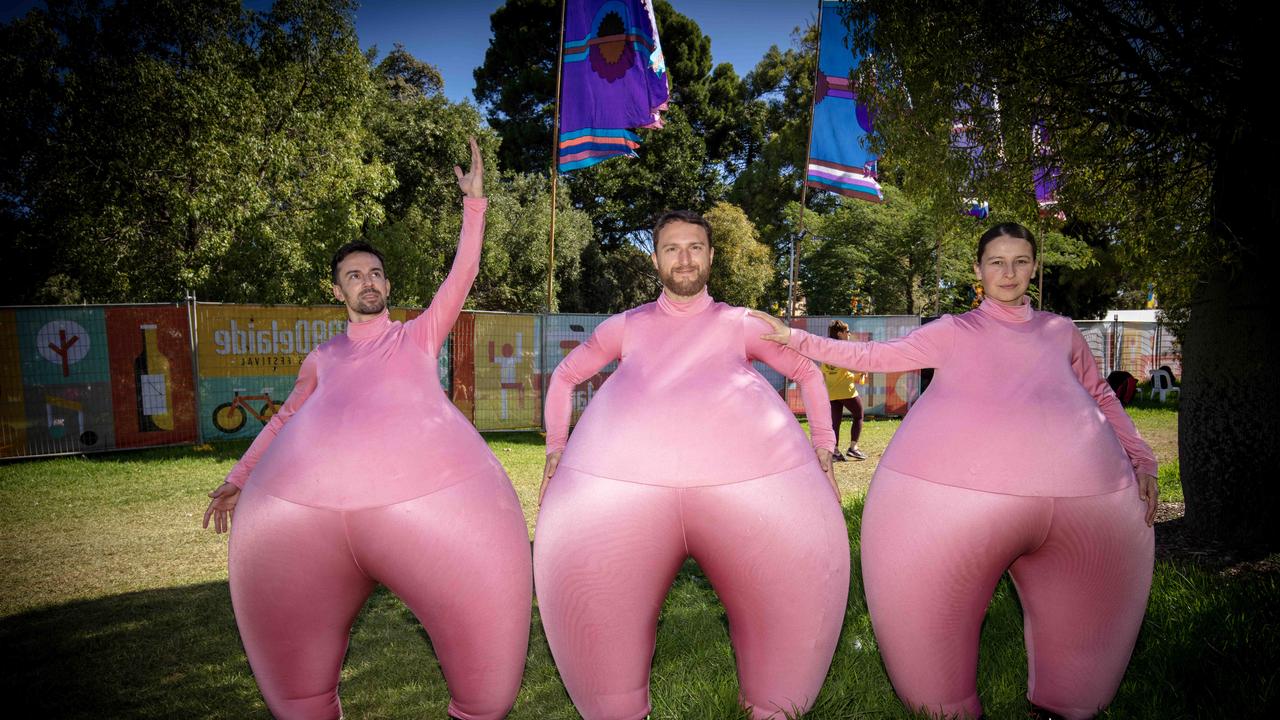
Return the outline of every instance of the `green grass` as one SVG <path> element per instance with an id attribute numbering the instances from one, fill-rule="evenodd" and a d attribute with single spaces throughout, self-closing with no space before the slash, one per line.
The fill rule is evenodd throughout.
<path id="1" fill-rule="evenodd" d="M 217 484 L 246 445 L 233 444 L 0 464 L 0 557 L 6 577 L 0 588 L 0 638 L 7 659 L 1 685 L 11 708 L 32 709 L 31 717 L 242 718 L 268 717 L 239 645 L 225 580 L 226 539 L 198 529 L 206 492 Z M 1151 602 L 1134 659 L 1110 714 L 1114 718 L 1249 717 L 1280 701 L 1280 592 L 1275 574 L 1215 574 L 1182 562 L 1159 562 Z M 652 682 L 655 718 L 738 718 L 737 687 L 723 609 L 696 564 L 688 563 L 675 583 L 662 612 Z M 402 604 L 386 591 L 377 591 L 356 623 L 343 675 L 343 702 L 351 718 L 443 717 L 447 691 L 425 634 Z M 861 444 L 873 459 L 837 465 L 854 552 L 850 600 L 837 654 L 812 718 L 905 718 L 881 666 L 863 597 L 857 551 L 862 496 L 876 460 L 899 423 L 893 421 L 868 421 Z M 1010 583 L 1000 583 L 983 630 L 978 684 L 991 719 L 1022 717 L 1026 677 L 1020 610 Z M 535 612 L 526 675 L 512 718 L 576 718 L 555 670 Z M 542 465 L 542 440 L 536 433 L 493 434 L 487 438 L 516 485 L 531 522 Z M 1162 462 L 1166 500 L 1177 484 L 1175 412 L 1152 408 L 1131 411 Z"/>

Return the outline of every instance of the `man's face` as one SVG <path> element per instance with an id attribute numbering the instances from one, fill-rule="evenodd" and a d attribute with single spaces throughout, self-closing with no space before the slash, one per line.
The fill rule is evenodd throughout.
<path id="1" fill-rule="evenodd" d="M 346 305 L 353 316 L 376 316 L 385 309 L 391 285 L 387 279 L 381 262 L 374 254 L 362 252 L 354 252 L 342 259 L 337 268 L 338 282 L 333 285 L 334 296 Z"/>
<path id="2" fill-rule="evenodd" d="M 670 295 L 687 298 L 699 294 L 708 282 L 714 251 L 710 246 L 704 229 L 700 226 L 680 221 L 675 221 L 663 226 L 655 240 L 655 248 L 652 258 L 655 268 L 664 287 Z"/>

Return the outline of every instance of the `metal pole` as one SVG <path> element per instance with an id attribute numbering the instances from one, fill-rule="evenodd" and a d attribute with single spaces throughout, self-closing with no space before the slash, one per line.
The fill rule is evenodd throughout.
<path id="1" fill-rule="evenodd" d="M 805 218 L 804 214 L 807 204 L 807 168 L 811 149 L 813 120 L 818 82 L 821 71 L 819 63 L 822 25 L 823 1 L 818 0 L 818 15 L 817 19 L 818 41 L 815 50 L 815 69 L 810 108 L 810 131 L 807 136 L 805 154 L 802 164 L 801 204 L 798 235 L 793 235 L 790 244 L 790 258 L 788 296 L 788 322 L 793 321 L 795 313 L 795 290 L 797 283 L 797 241 L 805 235 Z"/>
<path id="2" fill-rule="evenodd" d="M 551 188 L 550 197 L 551 207 L 546 309 L 548 313 L 553 312 L 555 252 L 555 237 L 557 213 L 559 109 L 561 93 L 564 30 L 567 0 L 563 0 L 556 68 L 556 97 L 553 109 L 553 135 L 552 139 L 553 155 L 551 165 Z"/>

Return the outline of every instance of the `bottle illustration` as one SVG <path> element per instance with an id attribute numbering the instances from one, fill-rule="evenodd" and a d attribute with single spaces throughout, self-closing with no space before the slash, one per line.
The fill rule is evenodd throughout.
<path id="1" fill-rule="evenodd" d="M 143 432 L 165 431 L 174 429 L 172 409 L 170 366 L 169 359 L 159 350 L 157 325 L 143 323 L 140 327 L 143 343 L 142 353 L 135 359 L 135 372 L 138 424 L 139 430 Z"/>

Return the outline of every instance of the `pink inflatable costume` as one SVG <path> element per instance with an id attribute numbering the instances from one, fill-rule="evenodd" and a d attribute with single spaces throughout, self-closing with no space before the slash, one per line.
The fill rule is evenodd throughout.
<path id="1" fill-rule="evenodd" d="M 862 569 L 873 626 L 891 680 L 906 705 L 938 715 L 977 717 L 982 713 L 976 687 L 979 630 L 993 591 L 1004 570 L 1009 569 L 1023 607 L 1031 703 L 1070 718 L 1092 717 L 1115 696 L 1143 618 L 1152 575 L 1154 534 L 1144 521 L 1145 506 L 1135 486 L 1135 471 L 1155 476 L 1157 461 L 1099 372 L 1085 341 L 1068 318 L 987 300 L 975 311 L 942 318 L 891 342 L 842 342 L 792 330 L 789 345 L 812 359 L 868 372 L 937 368 L 932 383 L 906 417 L 881 460 L 867 498 L 862 527 Z"/>
<path id="2" fill-rule="evenodd" d="M 726 609 L 740 680 L 740 701 L 757 719 L 804 712 L 814 701 L 830 664 L 845 611 L 850 560 L 847 533 L 839 502 L 810 445 L 786 404 L 749 362 L 757 358 L 799 382 L 817 448 L 835 449 L 824 383 L 817 368 L 798 354 L 758 339 L 765 326 L 738 308 L 715 302 L 704 292 L 687 303 L 672 302 L 664 293 L 657 301 L 609 318 L 556 368 L 547 397 L 548 453 L 565 450 L 546 492 L 535 535 L 535 576 L 540 612 L 554 658 L 575 706 L 586 720 L 635 720 L 649 713 L 649 678 L 660 606 L 682 562 L 693 556 L 709 578 Z M 566 447 L 573 387 L 616 358 L 622 362 L 589 404 Z"/>
<path id="3" fill-rule="evenodd" d="M 487 720 L 507 715 L 519 687 L 527 647 L 531 600 L 531 560 L 526 527 L 518 500 L 503 470 L 471 424 L 447 399 L 436 380 L 437 356 L 478 272 L 486 199 L 465 198 L 462 234 L 453 268 L 425 313 L 408 323 L 392 322 L 385 312 L 367 323 L 349 323 L 346 334 L 334 338 L 307 355 L 292 393 L 231 472 L 227 481 L 244 489 L 235 511 L 229 555 L 230 586 L 237 622 L 252 669 L 272 713 L 278 718 L 340 718 L 337 685 L 351 625 L 376 583 L 384 584 L 407 604 L 429 634 L 452 695 L 448 714 L 464 720 Z"/>

